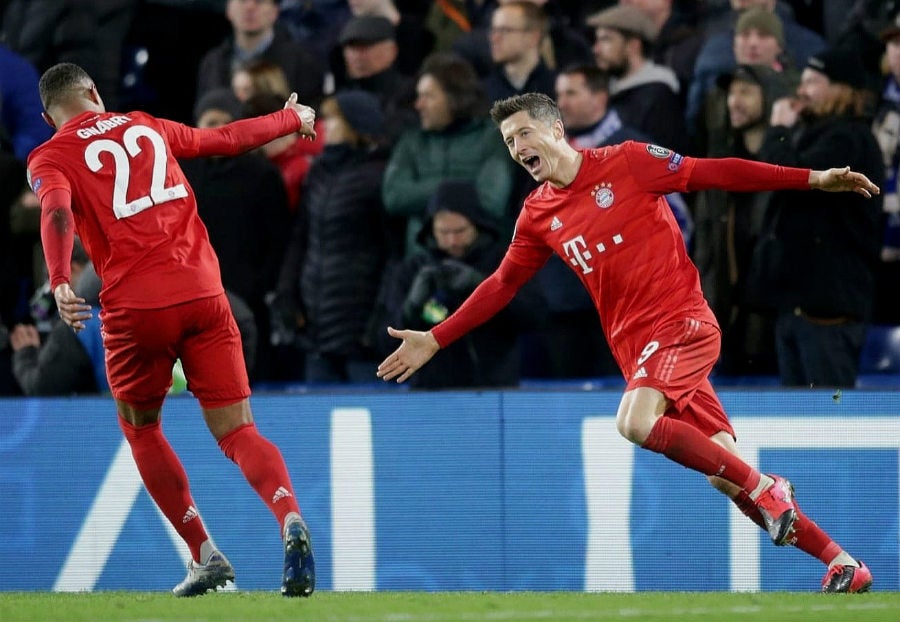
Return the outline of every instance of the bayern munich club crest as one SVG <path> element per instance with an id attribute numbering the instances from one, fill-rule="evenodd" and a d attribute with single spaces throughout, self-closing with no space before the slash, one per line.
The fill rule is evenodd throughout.
<path id="1" fill-rule="evenodd" d="M 614 202 L 615 196 L 611 188 L 611 183 L 605 182 L 595 186 L 591 193 L 594 197 L 596 205 L 601 209 L 605 209 L 611 206 Z"/>

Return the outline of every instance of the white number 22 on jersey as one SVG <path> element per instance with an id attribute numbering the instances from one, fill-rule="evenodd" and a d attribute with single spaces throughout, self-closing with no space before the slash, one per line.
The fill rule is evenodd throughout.
<path id="1" fill-rule="evenodd" d="M 165 179 L 167 164 L 166 146 L 163 139 L 158 132 L 147 126 L 135 125 L 127 129 L 123 135 L 124 146 L 110 139 L 95 140 L 85 150 L 85 161 L 92 172 L 97 172 L 104 166 L 99 157 L 104 151 L 112 154 L 115 166 L 115 180 L 112 199 L 113 209 L 117 219 L 130 217 L 152 206 L 187 196 L 187 190 L 183 184 L 165 188 Z M 153 164 L 149 195 L 143 195 L 127 203 L 127 197 L 131 175 L 130 158 L 136 157 L 142 150 L 137 141 L 142 137 L 149 139 L 153 153 Z"/>

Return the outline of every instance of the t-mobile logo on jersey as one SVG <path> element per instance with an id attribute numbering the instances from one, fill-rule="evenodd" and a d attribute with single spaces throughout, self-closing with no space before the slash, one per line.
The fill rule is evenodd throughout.
<path id="1" fill-rule="evenodd" d="M 583 236 L 580 235 L 567 241 L 563 242 L 563 250 L 570 264 L 574 267 L 580 267 L 584 275 L 590 273 L 594 270 L 588 263 L 593 257 L 592 251 L 588 248 Z M 613 245 L 617 245 L 623 243 L 623 238 L 621 234 L 615 234 L 612 238 Z M 594 246 L 598 253 L 606 252 L 607 248 L 604 243 L 600 242 Z"/>

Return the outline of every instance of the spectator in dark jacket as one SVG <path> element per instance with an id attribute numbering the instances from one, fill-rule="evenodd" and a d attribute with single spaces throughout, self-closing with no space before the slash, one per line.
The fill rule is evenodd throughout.
<path id="1" fill-rule="evenodd" d="M 339 91 L 323 102 L 319 112 L 325 126 L 325 149 L 314 161 L 306 178 L 294 233 L 285 256 L 275 302 L 277 342 L 292 341 L 296 332 L 305 355 L 305 381 L 314 383 L 374 381 L 375 357 L 365 338 L 387 255 L 387 240 L 381 186 L 388 151 L 379 144 L 383 127 L 383 114 L 377 96 L 363 91 Z"/>
<path id="2" fill-rule="evenodd" d="M 751 268 L 751 286 L 755 281 L 760 300 L 777 310 L 775 333 L 779 372 L 783 386 L 854 387 L 858 372 L 860 357 L 874 303 L 874 273 L 883 235 L 881 195 L 868 200 L 857 194 L 838 195 L 776 191 L 757 246 L 756 279 Z M 774 102 L 770 123 L 758 156 L 761 161 L 790 166 L 818 168 L 846 165 L 867 175 L 879 188 L 884 183 L 884 169 L 881 154 L 865 114 L 871 110 L 871 94 L 865 90 L 865 72 L 854 50 L 832 48 L 810 57 L 795 98 L 784 98 Z"/>
<path id="3" fill-rule="evenodd" d="M 658 28 L 650 18 L 637 7 L 625 5 L 617 5 L 591 16 L 587 22 L 595 28 L 594 56 L 598 66 L 613 75 L 610 87 L 610 105 L 616 109 L 624 122 L 647 135 L 656 143 L 677 151 L 684 151 L 687 144 L 687 133 L 684 126 L 684 106 L 678 78 L 672 69 L 655 63 L 651 57 L 652 46 L 658 35 Z"/>
<path id="4" fill-rule="evenodd" d="M 456 309 L 484 278 L 496 269 L 505 253 L 506 243 L 498 237 L 498 229 L 492 218 L 481 208 L 474 183 L 467 180 L 447 180 L 439 184 L 428 203 L 427 218 L 423 223 L 417 241 L 427 251 L 414 254 L 399 264 L 386 276 L 379 300 L 379 321 L 376 327 L 380 353 L 388 353 L 394 346 L 387 334 L 387 326 L 426 330 L 443 320 Z M 519 385 L 521 359 L 520 334 L 538 327 L 546 317 L 546 305 L 536 285 L 526 284 L 503 311 L 462 339 L 447 348 L 439 364 L 422 369 L 411 381 L 417 388 L 506 387 Z"/>
<path id="5" fill-rule="evenodd" d="M 257 151 L 227 158 L 199 158 L 181 161 L 181 165 L 196 195 L 199 213 L 207 228 L 210 240 L 218 256 L 224 287 L 232 294 L 242 299 L 252 311 L 256 321 L 257 335 L 266 336 L 270 333 L 265 295 L 274 290 L 291 224 L 287 193 L 278 168 Z M 201 98 L 195 110 L 196 127 L 216 127 L 241 117 L 242 109 L 229 88 L 212 91 Z M 255 356 L 247 357 L 250 380 L 274 379 L 268 339 L 259 338 Z"/>
<path id="6" fill-rule="evenodd" d="M 104 351 L 100 334 L 99 307 L 100 281 L 80 242 L 76 241 L 71 262 L 72 287 L 93 309 L 93 316 L 85 322 L 85 328 L 77 333 L 57 318 L 42 343 L 37 327 L 32 324 L 17 324 L 10 334 L 10 343 L 13 350 L 13 373 L 24 394 L 28 396 L 42 396 L 97 393 L 108 391 L 105 369 Z M 49 295 L 47 305 L 55 304 Z M 51 309 L 51 315 L 55 316 L 55 311 Z"/>

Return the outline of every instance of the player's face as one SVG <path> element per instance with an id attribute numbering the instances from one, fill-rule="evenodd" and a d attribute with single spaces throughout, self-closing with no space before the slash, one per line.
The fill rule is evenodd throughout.
<path id="1" fill-rule="evenodd" d="M 561 146 L 566 144 L 563 138 L 564 130 L 561 122 L 557 121 L 550 125 L 535 119 L 525 110 L 514 114 L 501 122 L 500 130 L 511 157 L 526 169 L 537 182 L 556 181 L 555 173 L 558 172 L 559 164 L 563 154 Z"/>
<path id="2" fill-rule="evenodd" d="M 419 115 L 422 129 L 427 130 L 440 130 L 446 127 L 453 119 L 446 93 L 438 81 L 428 74 L 424 74 L 417 83 L 417 96 L 415 102 L 415 107 Z"/>
<path id="3" fill-rule="evenodd" d="M 762 89 L 759 85 L 739 80 L 733 80 L 728 88 L 727 105 L 732 128 L 740 130 L 750 127 L 761 121 L 763 113 L 763 100 Z"/>

